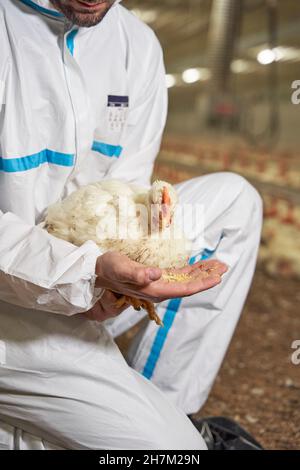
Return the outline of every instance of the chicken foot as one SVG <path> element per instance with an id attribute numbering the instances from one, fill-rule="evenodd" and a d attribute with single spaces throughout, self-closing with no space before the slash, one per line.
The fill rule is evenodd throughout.
<path id="1" fill-rule="evenodd" d="M 155 308 L 153 303 L 149 301 L 135 298 L 133 297 L 124 295 L 117 300 L 115 304 L 116 307 L 119 308 L 123 307 L 126 304 L 132 305 L 135 310 L 140 311 L 142 308 L 147 311 L 148 315 L 150 319 L 151 320 L 155 321 L 156 324 L 160 326 L 164 326 L 162 321 L 155 311 Z"/>

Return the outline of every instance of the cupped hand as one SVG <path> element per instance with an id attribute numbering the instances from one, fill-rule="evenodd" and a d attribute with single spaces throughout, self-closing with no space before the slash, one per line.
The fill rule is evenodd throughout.
<path id="1" fill-rule="evenodd" d="M 109 290 L 105 290 L 100 300 L 87 312 L 85 314 L 90 320 L 102 322 L 103 321 L 117 316 L 122 313 L 126 309 L 130 306 L 127 304 L 121 307 L 116 307 L 116 303 L 118 299 L 118 296 Z"/>
<path id="2" fill-rule="evenodd" d="M 132 261 L 125 255 L 115 252 L 108 252 L 98 258 L 96 268 L 96 273 L 97 277 L 96 286 L 101 287 L 120 294 L 147 300 L 156 303 L 173 298 L 190 296 L 199 292 L 207 290 L 215 286 L 221 282 L 221 277 L 227 270 L 227 266 L 218 260 L 202 261 L 180 269 L 172 269 L 171 272 L 178 275 L 183 274 L 188 274 L 192 278 L 182 282 L 170 282 L 164 279 L 164 270 L 146 267 L 139 263 Z"/>

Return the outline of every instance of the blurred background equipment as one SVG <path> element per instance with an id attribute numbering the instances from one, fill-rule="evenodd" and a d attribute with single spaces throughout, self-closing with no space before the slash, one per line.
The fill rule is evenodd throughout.
<path id="1" fill-rule="evenodd" d="M 228 130 L 239 132 L 251 143 L 255 145 L 263 143 L 273 146 L 279 136 L 279 123 L 277 66 L 276 55 L 278 36 L 278 7 L 277 0 L 268 0 L 257 3 L 243 0 L 214 0 L 209 24 L 208 43 L 208 50 L 210 70 L 208 101 L 207 122 L 209 126 L 225 126 Z M 268 48 L 258 54 L 257 59 L 261 64 L 270 65 L 267 75 L 266 90 L 260 97 L 253 98 L 249 103 L 236 93 L 232 79 L 233 72 L 238 69 L 238 63 L 232 67 L 240 37 L 243 15 L 248 13 L 249 9 L 258 8 L 262 9 L 266 20 Z M 252 129 L 253 123 L 253 110 L 256 104 L 266 99 L 266 106 L 269 107 L 268 118 L 264 128 L 257 133 Z"/>
<path id="2" fill-rule="evenodd" d="M 240 116 L 241 110 L 238 101 L 234 95 L 234 91 L 231 79 L 231 63 L 235 54 L 235 48 L 238 42 L 243 11 L 244 0 L 214 0 L 212 6 L 209 25 L 208 38 L 208 61 L 210 68 L 209 90 L 207 96 L 207 108 L 206 113 L 207 125 L 213 127 L 223 127 L 229 130 L 238 130 L 240 123 Z"/>
<path id="3" fill-rule="evenodd" d="M 292 104 L 293 82 L 300 79 L 300 2 L 296 0 L 150 0 L 124 0 L 124 5 L 131 10 L 155 31 L 163 47 L 166 67 L 166 80 L 169 91 L 169 113 L 166 130 L 154 175 L 172 183 L 215 171 L 233 171 L 246 177 L 259 191 L 264 199 L 265 219 L 257 273 L 245 310 L 249 312 L 243 317 L 219 378 L 204 413 L 216 415 L 225 414 L 238 420 L 269 448 L 300 448 L 300 369 L 291 363 L 292 341 L 300 338 L 299 291 L 300 267 L 300 105 Z"/>

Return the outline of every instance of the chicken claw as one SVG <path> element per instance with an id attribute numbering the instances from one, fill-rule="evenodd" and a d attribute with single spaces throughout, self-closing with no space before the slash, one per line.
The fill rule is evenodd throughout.
<path id="1" fill-rule="evenodd" d="M 117 300 L 115 304 L 115 307 L 120 308 L 124 306 L 125 304 L 132 305 L 135 310 L 139 311 L 142 309 L 146 310 L 150 319 L 151 320 L 155 321 L 156 324 L 160 326 L 164 326 L 162 321 L 158 315 L 157 314 L 153 303 L 149 301 L 136 298 L 124 295 Z"/>

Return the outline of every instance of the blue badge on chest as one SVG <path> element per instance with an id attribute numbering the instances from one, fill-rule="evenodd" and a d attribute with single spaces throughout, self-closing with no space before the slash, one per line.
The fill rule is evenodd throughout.
<path id="1" fill-rule="evenodd" d="M 126 96 L 108 95 L 108 102 L 107 106 L 109 107 L 113 107 L 126 108 L 129 106 L 129 98 L 130 97 Z"/>

